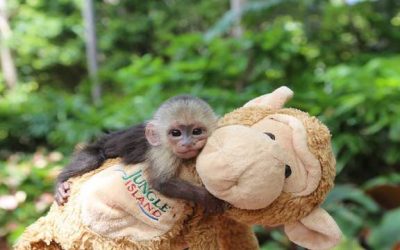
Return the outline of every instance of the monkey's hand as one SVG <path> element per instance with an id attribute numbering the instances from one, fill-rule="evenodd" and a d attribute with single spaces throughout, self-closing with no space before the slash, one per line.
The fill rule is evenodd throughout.
<path id="1" fill-rule="evenodd" d="M 179 178 L 174 177 L 165 181 L 161 181 L 156 179 L 150 182 L 153 188 L 163 194 L 171 198 L 175 198 L 182 199 L 187 201 L 191 201 L 203 207 L 205 215 L 219 214 L 225 211 L 228 207 L 228 203 L 225 202 L 215 197 L 210 193 L 203 187 L 195 186 L 188 182 Z"/>
<path id="2" fill-rule="evenodd" d="M 57 182 L 56 187 L 55 199 L 58 205 L 61 206 L 65 204 L 67 202 L 70 195 L 70 184 L 68 181 L 62 182 L 64 183 Z"/>
<path id="3" fill-rule="evenodd" d="M 200 205 L 202 205 L 204 208 L 204 212 L 206 216 L 211 215 L 223 213 L 229 206 L 229 204 L 224 201 L 219 199 L 215 197 L 210 193 L 206 190 L 204 190 L 203 197 L 201 200 Z"/>

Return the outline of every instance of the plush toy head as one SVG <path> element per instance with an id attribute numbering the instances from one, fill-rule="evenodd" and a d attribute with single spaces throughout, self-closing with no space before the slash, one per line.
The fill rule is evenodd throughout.
<path id="1" fill-rule="evenodd" d="M 220 121 L 219 127 L 209 139 L 198 159 L 196 165 L 197 170 L 206 188 L 215 196 L 232 204 L 234 208 L 227 213 L 239 221 L 251 224 L 261 224 L 271 226 L 284 225 L 286 233 L 293 242 L 305 247 L 315 249 L 324 249 L 332 247 L 339 241 L 341 233 L 335 222 L 324 210 L 319 207 L 332 187 L 335 174 L 335 159 L 332 153 L 329 130 L 315 118 L 299 110 L 293 109 L 282 109 L 283 104 L 292 96 L 292 92 L 286 87 L 282 87 L 270 94 L 259 97 L 249 102 L 243 107 L 228 114 Z"/>

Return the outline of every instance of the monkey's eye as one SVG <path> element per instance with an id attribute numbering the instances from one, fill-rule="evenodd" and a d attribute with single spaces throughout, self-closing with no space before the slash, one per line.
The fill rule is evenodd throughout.
<path id="1" fill-rule="evenodd" d="M 267 132 L 263 133 L 267 135 L 273 140 L 275 140 L 275 135 L 271 133 Z"/>
<path id="2" fill-rule="evenodd" d="M 200 128 L 195 128 L 194 130 L 193 128 L 192 134 L 195 135 L 201 135 L 203 132 L 204 131 Z"/>
<path id="3" fill-rule="evenodd" d="M 174 137 L 178 137 L 182 135 L 181 131 L 177 129 L 174 129 L 170 131 L 170 134 Z"/>
<path id="4" fill-rule="evenodd" d="M 289 165 L 285 165 L 285 178 L 288 178 L 292 173 L 291 167 Z"/>

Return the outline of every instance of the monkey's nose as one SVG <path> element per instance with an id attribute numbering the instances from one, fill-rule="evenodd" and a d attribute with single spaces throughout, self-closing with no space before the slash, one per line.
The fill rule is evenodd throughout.
<path id="1" fill-rule="evenodd" d="M 191 141 L 185 141 L 183 142 L 182 142 L 181 146 L 183 147 L 190 148 L 195 144 Z"/>

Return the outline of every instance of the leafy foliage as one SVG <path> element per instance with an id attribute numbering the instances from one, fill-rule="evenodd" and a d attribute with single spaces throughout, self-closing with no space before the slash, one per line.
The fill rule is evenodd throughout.
<path id="1" fill-rule="evenodd" d="M 13 34 L 9 44 L 15 56 L 20 82 L 16 89 L 7 90 L 0 72 L 0 203 L 17 204 L 18 209 L 0 208 L 0 238 L 5 237 L 13 243 L 23 228 L 44 213 L 51 199 L 53 179 L 59 167 L 69 159 L 50 160 L 53 150 L 70 156 L 76 144 L 89 140 L 106 131 L 118 129 L 149 118 L 154 109 L 165 99 L 179 93 L 188 93 L 205 98 L 221 116 L 253 97 L 268 92 L 281 85 L 289 85 L 297 94 L 289 106 L 299 108 L 319 117 L 332 131 L 334 148 L 337 158 L 337 186 L 331 193 L 324 205 L 332 214 L 344 230 L 345 238 L 338 249 L 360 249 L 359 239 L 364 237 L 370 246 L 389 248 L 400 241 L 396 237 L 385 238 L 399 229 L 393 222 L 398 216 L 398 209 L 387 212 L 380 203 L 369 196 L 368 190 L 374 186 L 387 184 L 399 186 L 399 179 L 396 173 L 400 165 L 400 73 L 398 69 L 400 62 L 400 2 L 393 0 L 369 1 L 321 1 L 311 0 L 293 1 L 287 0 L 267 1 L 249 0 L 239 15 L 229 11 L 229 1 L 210 0 L 202 1 L 177 1 L 95 0 L 100 67 L 100 76 L 103 90 L 102 105 L 93 106 L 90 99 L 90 83 L 86 73 L 83 35 L 84 29 L 81 17 L 81 1 L 10 0 L 9 5 L 10 21 Z M 267 232 L 259 227 L 257 234 L 264 249 L 286 249 L 292 246 L 280 231 Z M 241 37 L 230 37 L 231 28 L 240 17 L 244 33 Z M 38 156 L 47 162 L 43 167 L 37 162 Z"/>
<path id="2" fill-rule="evenodd" d="M 65 162 L 62 154 L 58 152 L 47 152 L 40 148 L 33 154 L 14 154 L 6 161 L 0 163 L 0 226 L 0 236 L 7 235 L 9 242 L 14 242 L 27 226 L 32 223 L 41 215 L 46 212 L 49 206 L 53 202 L 52 189 L 54 179 Z"/>

